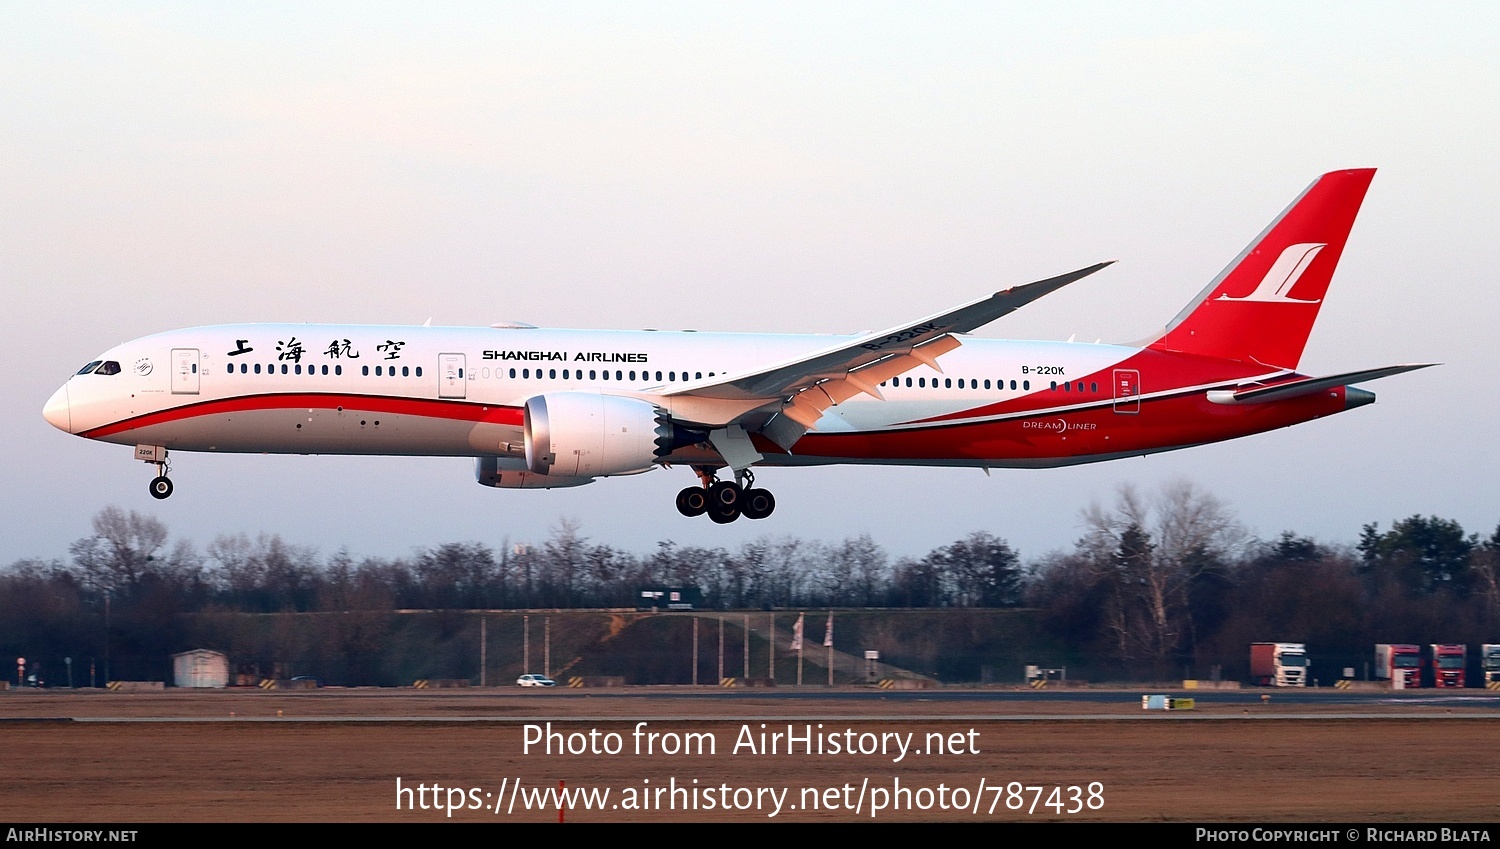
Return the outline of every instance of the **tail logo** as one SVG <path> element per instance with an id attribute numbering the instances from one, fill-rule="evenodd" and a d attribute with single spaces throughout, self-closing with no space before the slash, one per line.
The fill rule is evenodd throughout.
<path id="1" fill-rule="evenodd" d="M 1287 246 L 1252 293 L 1243 297 L 1220 296 L 1220 301 L 1246 301 L 1251 302 L 1316 304 L 1322 299 L 1308 300 L 1289 298 L 1290 292 L 1321 250 L 1326 247 L 1326 243 L 1300 243 Z"/>

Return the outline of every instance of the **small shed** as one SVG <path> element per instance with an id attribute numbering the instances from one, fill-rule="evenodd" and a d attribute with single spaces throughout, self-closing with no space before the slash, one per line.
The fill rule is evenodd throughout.
<path id="1" fill-rule="evenodd" d="M 229 678 L 229 666 L 227 656 L 223 653 L 205 649 L 196 649 L 173 655 L 173 684 L 177 687 L 202 688 L 226 688 Z"/>

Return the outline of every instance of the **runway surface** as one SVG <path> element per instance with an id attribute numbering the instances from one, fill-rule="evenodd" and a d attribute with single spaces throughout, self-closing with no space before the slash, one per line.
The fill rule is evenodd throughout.
<path id="1" fill-rule="evenodd" d="M 159 692 L 0 692 L 0 730 L 13 757 L 0 776 L 0 820 L 72 822 L 448 822 L 557 822 L 557 787 L 594 794 L 561 805 L 569 822 L 888 821 L 1490 822 L 1495 818 L 1494 776 L 1500 773 L 1500 695 L 1162 690 L 1158 688 L 1042 692 L 1015 690 L 883 691 L 681 689 L 525 691 L 512 689 Z M 1193 711 L 1142 711 L 1141 695 L 1155 693 L 1195 698 Z"/>

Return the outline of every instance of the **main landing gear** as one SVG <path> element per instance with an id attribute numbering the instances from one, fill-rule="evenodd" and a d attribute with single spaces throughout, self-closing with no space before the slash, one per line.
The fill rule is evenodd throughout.
<path id="1" fill-rule="evenodd" d="M 149 446 L 137 445 L 136 450 L 136 458 L 157 467 L 157 476 L 152 479 L 149 485 L 149 491 L 152 496 L 159 500 L 168 498 L 173 493 L 173 485 L 168 476 L 170 468 L 167 449 L 160 446 Z"/>
<path id="2" fill-rule="evenodd" d="M 676 507 L 684 516 L 693 517 L 707 513 L 712 522 L 727 525 L 742 516 L 749 519 L 763 519 L 775 510 L 775 500 L 770 491 L 754 487 L 754 475 L 748 468 L 735 473 L 736 481 L 720 481 L 712 469 L 694 467 L 702 486 L 684 488 L 676 497 Z"/>

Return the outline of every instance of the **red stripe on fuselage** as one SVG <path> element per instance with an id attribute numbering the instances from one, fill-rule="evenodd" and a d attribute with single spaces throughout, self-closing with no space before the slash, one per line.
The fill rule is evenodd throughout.
<path id="1" fill-rule="evenodd" d="M 1138 413 L 1117 413 L 1109 406 L 986 421 L 860 433 L 808 433 L 793 446 L 792 454 L 836 460 L 862 460 L 878 462 L 931 461 L 983 465 L 985 461 L 1035 463 L 1042 461 L 1087 462 L 1090 456 L 1105 457 L 1161 451 L 1236 438 L 1296 424 L 1345 410 L 1343 388 L 1306 396 L 1261 404 L 1223 405 L 1208 401 L 1204 392 L 1142 400 Z"/>
<path id="2" fill-rule="evenodd" d="M 523 412 L 520 408 L 481 404 L 465 401 L 338 393 L 285 393 L 250 395 L 196 402 L 129 418 L 80 433 L 84 437 L 97 439 L 148 426 L 229 413 L 303 408 L 314 409 L 334 409 L 341 407 L 365 411 L 443 419 L 522 426 Z"/>

